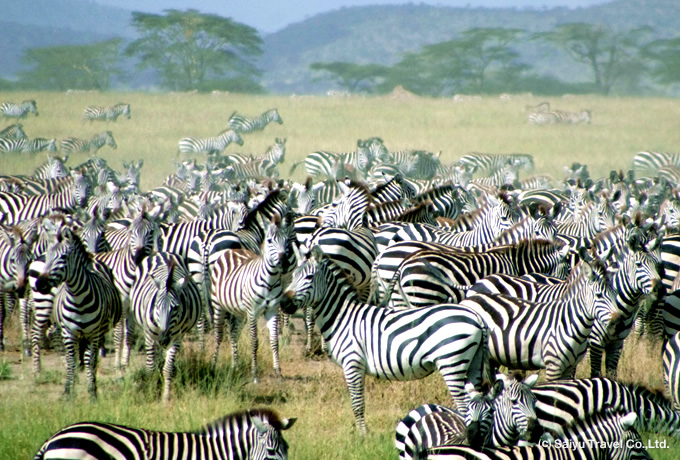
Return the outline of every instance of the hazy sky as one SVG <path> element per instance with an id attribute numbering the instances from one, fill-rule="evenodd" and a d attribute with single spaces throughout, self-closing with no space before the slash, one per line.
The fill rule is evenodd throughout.
<path id="1" fill-rule="evenodd" d="M 231 18 L 238 22 L 246 24 L 266 33 L 278 31 L 291 23 L 298 22 L 314 15 L 348 6 L 360 6 L 382 4 L 429 4 L 439 6 L 464 7 L 510 7 L 523 8 L 527 7 L 539 9 L 563 6 L 573 8 L 605 3 L 613 0 L 445 0 L 429 1 L 417 0 L 413 1 L 395 0 L 140 0 L 94 0 L 99 3 L 137 11 L 160 12 L 165 9 L 174 9 L 183 10 L 191 8 L 207 13 L 212 13 Z"/>

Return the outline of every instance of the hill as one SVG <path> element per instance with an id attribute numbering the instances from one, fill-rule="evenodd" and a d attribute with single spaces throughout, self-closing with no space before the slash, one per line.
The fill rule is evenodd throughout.
<path id="1" fill-rule="evenodd" d="M 313 62 L 346 61 L 364 64 L 372 62 L 390 65 L 398 61 L 404 53 L 417 51 L 424 45 L 453 39 L 462 31 L 476 27 L 498 27 L 517 28 L 532 32 L 550 30 L 559 24 L 571 22 L 601 23 L 622 31 L 641 26 L 650 26 L 658 37 L 674 36 L 680 16 L 680 3 L 674 0 L 618 0 L 604 5 L 576 9 L 558 8 L 540 10 L 530 9 L 453 8 L 422 5 L 352 7 L 318 15 L 302 22 L 293 24 L 278 32 L 264 37 L 264 54 L 260 67 L 265 70 L 264 85 L 271 91 L 292 93 L 324 90 L 329 85 L 325 82 L 314 82 L 309 66 Z M 574 66 L 572 62 L 551 50 L 536 44 L 519 46 L 524 61 L 533 64 L 539 73 L 548 73 L 575 81 L 582 81 L 590 78 L 587 67 Z"/>

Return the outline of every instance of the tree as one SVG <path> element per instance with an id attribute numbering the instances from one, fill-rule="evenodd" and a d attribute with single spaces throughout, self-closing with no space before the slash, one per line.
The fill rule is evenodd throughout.
<path id="1" fill-rule="evenodd" d="M 310 69 L 318 71 L 324 71 L 330 74 L 330 78 L 339 86 L 351 92 L 361 92 L 359 91 L 373 92 L 374 88 L 385 78 L 389 71 L 389 68 L 376 64 L 371 64 L 363 65 L 346 62 L 340 62 L 336 61 L 327 63 L 323 62 L 315 62 L 310 65 Z"/>
<path id="2" fill-rule="evenodd" d="M 589 66 L 593 76 L 595 89 L 602 94 L 609 94 L 615 85 L 623 80 L 636 81 L 642 76 L 645 70 L 642 60 L 639 55 L 642 41 L 651 29 L 647 27 L 641 27 L 617 33 L 606 27 L 601 25 L 581 23 L 568 23 L 557 26 L 553 31 L 537 33 L 532 37 L 536 40 L 541 40 L 559 47 L 566 51 L 573 60 Z"/>
<path id="3" fill-rule="evenodd" d="M 645 46 L 642 55 L 650 64 L 651 75 L 660 83 L 665 84 L 680 83 L 680 72 L 677 70 L 680 69 L 680 37 L 668 39 L 661 39 L 653 41 Z"/>
<path id="4" fill-rule="evenodd" d="M 420 92 L 414 87 L 421 87 L 426 94 L 434 96 L 457 92 L 488 92 L 499 87 L 506 88 L 527 66 L 517 61 L 519 54 L 509 46 L 524 32 L 519 29 L 491 28 L 473 28 L 463 32 L 459 38 L 435 44 L 424 46 L 419 53 L 406 55 L 393 69 L 396 73 L 396 78 L 404 79 L 403 85 L 414 92 Z M 420 83 L 413 81 L 414 77 L 421 79 Z"/>
<path id="5" fill-rule="evenodd" d="M 99 90 L 106 90 L 110 88 L 113 76 L 123 76 L 123 71 L 119 68 L 121 55 L 121 38 L 85 45 L 67 45 L 51 47 L 34 48 L 26 50 L 22 59 L 27 64 L 33 69 L 20 73 L 27 87 L 63 91 L 68 89 Z"/>
<path id="6" fill-rule="evenodd" d="M 251 61 L 262 53 L 262 41 L 256 30 L 250 27 L 216 15 L 204 14 L 192 9 L 183 12 L 171 9 L 159 14 L 133 12 L 132 24 L 142 36 L 127 47 L 126 54 L 140 57 L 139 68 L 143 69 L 150 68 L 157 72 L 164 87 L 174 90 L 207 89 L 212 85 L 220 85 L 222 89 L 229 89 L 236 85 L 240 88 L 261 88 L 256 80 L 260 73 Z"/>

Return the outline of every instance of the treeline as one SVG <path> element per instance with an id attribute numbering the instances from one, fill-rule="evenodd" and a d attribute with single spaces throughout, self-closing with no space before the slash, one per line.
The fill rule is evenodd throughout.
<path id="1" fill-rule="evenodd" d="M 393 65 L 339 61 L 333 62 L 314 62 L 309 66 L 317 79 L 350 93 L 383 94 L 399 85 L 416 94 L 427 96 L 446 96 L 454 94 L 492 94 L 529 91 L 538 94 L 587 93 L 612 94 L 668 93 L 680 80 L 680 37 L 659 39 L 650 26 L 616 31 L 602 24 L 566 23 L 544 32 L 530 32 L 517 28 L 473 28 L 463 31 L 454 39 L 423 46 L 418 51 L 405 54 Z M 27 49 L 22 59 L 28 69 L 20 74 L 17 82 L 0 81 L 0 89 L 79 90 L 108 90 L 115 86 L 124 87 L 132 72 L 147 72 L 155 87 L 171 91 L 228 91 L 244 93 L 263 93 L 262 72 L 256 64 L 262 54 L 263 41 L 255 29 L 227 18 L 191 10 L 167 10 L 162 14 L 133 13 L 131 23 L 140 38 L 131 42 L 115 39 L 84 45 L 68 45 Z M 541 74 L 521 52 L 528 43 L 538 44 L 551 53 L 560 53 L 574 64 L 575 74 L 585 69 L 588 79 L 575 84 L 571 68 L 549 75 Z"/>

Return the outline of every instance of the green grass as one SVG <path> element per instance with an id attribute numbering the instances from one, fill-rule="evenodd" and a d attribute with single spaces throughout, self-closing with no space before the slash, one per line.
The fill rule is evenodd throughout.
<path id="1" fill-rule="evenodd" d="M 244 147 L 230 146 L 230 151 L 260 154 L 278 137 L 287 137 L 287 160 L 281 171 L 285 178 L 291 165 L 315 150 L 353 151 L 357 140 L 379 135 L 391 150 L 414 148 L 441 151 L 443 162 L 450 163 L 469 151 L 501 153 L 522 152 L 534 155 L 537 173 L 549 173 L 560 180 L 564 166 L 577 162 L 587 164 L 593 177 L 607 176 L 610 170 L 630 169 L 632 157 L 640 150 L 677 151 L 680 144 L 680 104 L 670 99 L 579 97 L 547 99 L 554 108 L 569 110 L 592 109 L 592 125 L 534 127 L 526 123 L 525 105 L 539 103 L 543 98 L 517 96 L 508 101 L 490 97 L 458 104 L 449 99 L 341 98 L 225 95 L 113 93 L 0 93 L 0 101 L 36 98 L 41 116 L 21 121 L 29 137 L 86 137 L 107 129 L 112 130 L 119 149 L 103 148 L 99 153 L 113 168 L 120 168 L 123 161 L 146 160 L 142 172 L 142 188 L 149 189 L 162 184 L 164 178 L 175 170 L 177 141 L 184 136 L 210 136 L 224 129 L 232 111 L 252 116 L 276 106 L 285 124 L 268 126 L 263 132 L 246 135 Z M 228 347 L 223 346 L 217 370 L 210 369 L 211 340 L 205 353 L 198 351 L 192 341 L 181 353 L 173 386 L 173 400 L 167 405 L 160 402 L 160 376 L 144 372 L 144 358 L 136 353 L 130 370 L 124 378 L 110 368 L 111 356 L 100 362 L 98 402 L 89 403 L 84 374 L 80 374 L 73 401 L 62 401 L 64 366 L 59 357 L 46 351 L 44 371 L 35 383 L 29 359 L 21 362 L 17 314 L 8 321 L 6 342 L 9 351 L 0 354 L 0 377 L 0 399 L 0 458 L 8 460 L 31 458 L 43 441 L 62 426 L 81 420 L 101 420 L 164 430 L 192 430 L 231 411 L 254 406 L 269 405 L 286 417 L 298 417 L 298 423 L 285 435 L 291 445 L 291 459 L 337 459 L 396 458 L 393 441 L 395 423 L 411 409 L 426 402 L 448 404 L 448 395 L 439 374 L 418 382 L 390 383 L 368 378 L 366 388 L 368 437 L 356 436 L 349 398 L 341 369 L 326 360 L 308 360 L 303 357 L 301 336 L 295 334 L 281 350 L 282 381 L 273 376 L 266 329 L 261 330 L 259 359 L 262 378 L 258 385 L 251 384 L 247 364 L 232 370 Z M 622 379 L 662 387 L 659 344 L 627 343 L 620 368 Z M 131 103 L 133 119 L 114 123 L 82 124 L 81 117 L 85 105 L 108 105 L 120 102 Z M 0 156 L 0 174 L 29 174 L 45 160 L 42 154 L 31 156 Z M 650 451 L 654 458 L 678 458 L 680 447 L 673 441 L 671 449 Z M 68 163 L 71 167 L 86 160 L 88 156 L 73 154 Z M 250 344 L 242 339 L 243 362 L 248 361 Z M 304 168 L 299 167 L 293 179 L 304 180 Z M 578 376 L 585 376 L 586 361 L 580 367 Z M 646 434 L 652 442 L 666 437 Z M 0 122 L 0 129 L 12 122 Z"/>

